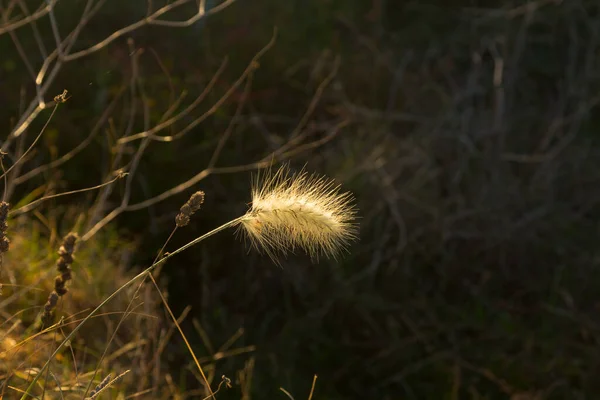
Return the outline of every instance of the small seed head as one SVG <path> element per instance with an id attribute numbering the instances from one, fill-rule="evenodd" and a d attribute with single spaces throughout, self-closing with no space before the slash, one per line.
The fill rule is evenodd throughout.
<path id="1" fill-rule="evenodd" d="M 175 218 L 177 227 L 182 227 L 188 225 L 190 221 L 190 217 L 197 211 L 199 210 L 204 201 L 205 195 L 204 191 L 196 191 L 190 198 L 180 209 L 180 213 Z"/>

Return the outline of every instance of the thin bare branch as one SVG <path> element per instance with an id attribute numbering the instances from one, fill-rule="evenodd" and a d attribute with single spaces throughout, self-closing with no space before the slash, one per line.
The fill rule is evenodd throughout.
<path id="1" fill-rule="evenodd" d="M 126 87 L 124 86 L 119 91 L 111 102 L 106 108 L 90 132 L 90 134 L 84 139 L 73 149 L 59 158 L 47 164 L 42 165 L 27 172 L 12 180 L 13 185 L 18 185 L 23 183 L 45 171 L 59 167 L 73 158 L 88 146 L 100 131 L 118 103 L 125 91 Z"/>
<path id="2" fill-rule="evenodd" d="M 30 24 L 38 47 L 43 60 L 47 57 L 47 51 L 44 44 L 40 33 L 38 28 L 37 21 L 33 20 Z M 24 0 L 20 0 L 19 5 L 21 9 L 26 15 L 30 16 L 30 12 Z"/>
<path id="3" fill-rule="evenodd" d="M 62 40 L 61 40 L 57 21 L 54 12 L 54 7 L 51 7 L 49 11 L 49 15 L 51 24 L 52 32 L 55 40 L 56 48 L 59 58 L 62 59 L 63 57 Z"/>
<path id="4" fill-rule="evenodd" d="M 48 119 L 42 128 L 40 132 L 36 138 L 30 146 L 10 168 L 4 172 L 4 173 L 0 178 L 2 178 L 10 172 L 14 168 L 19 164 L 19 163 L 27 154 L 37 143 L 41 137 L 50 122 L 56 111 L 60 103 L 57 102 L 54 107 Z"/>
<path id="5" fill-rule="evenodd" d="M 170 126 L 190 113 L 193 109 L 199 105 L 210 92 L 218 80 L 218 79 L 224 70 L 227 63 L 227 59 L 224 59 L 219 68 L 202 92 L 188 107 L 180 113 L 159 124 L 151 129 L 131 135 L 127 135 L 117 141 L 118 144 L 122 145 L 130 142 L 148 137 L 152 137 L 154 140 L 165 141 L 171 141 L 166 139 L 163 137 L 156 137 L 155 134 L 160 131 Z"/>
<path id="6" fill-rule="evenodd" d="M 126 173 L 119 173 L 116 177 L 109 181 L 98 185 L 82 189 L 74 190 L 57 194 L 45 196 L 17 209 L 10 211 L 8 215 L 14 216 L 23 214 L 29 211 L 41 203 L 48 200 L 59 197 L 85 192 L 98 189 L 111 184 L 127 175 Z"/>
<path id="7" fill-rule="evenodd" d="M 241 75 L 220 99 L 208 110 L 203 114 L 197 118 L 176 134 L 172 136 L 155 137 L 152 139 L 167 142 L 171 142 L 182 137 L 217 111 L 253 71 L 259 67 L 259 63 L 258 61 L 275 43 L 278 31 L 274 30 L 273 36 L 268 44 L 255 55 L 247 67 Z M 132 136 L 136 136 L 136 138 L 143 137 L 148 134 L 142 133 L 139 134 Z"/>
<path id="8" fill-rule="evenodd" d="M 315 93 L 312 98 L 310 103 L 307 109 L 301 119 L 299 124 L 296 127 L 290 136 L 291 140 L 292 139 L 297 136 L 305 126 L 308 121 L 314 112 L 326 88 L 332 81 L 337 74 L 341 62 L 339 57 L 336 57 L 333 67 L 328 75 L 319 85 Z"/>
<path id="9" fill-rule="evenodd" d="M 13 31 L 23 26 L 25 26 L 47 15 L 54 6 L 58 0 L 50 0 L 46 6 L 27 17 L 11 22 L 7 22 L 0 27 L 0 35 L 8 32 Z"/>
<path id="10" fill-rule="evenodd" d="M 197 14 L 185 21 L 168 21 L 158 20 L 158 18 L 181 5 L 188 3 L 191 0 L 178 0 L 157 10 L 152 15 L 145 18 L 119 30 L 113 33 L 105 39 L 91 47 L 65 56 L 64 61 L 71 61 L 88 55 L 102 49 L 115 40 L 126 34 L 138 29 L 146 25 L 159 25 L 173 27 L 188 27 L 202 18 L 217 13 L 232 4 L 236 0 L 227 0 L 217 6 L 212 8 L 207 12 Z"/>
<path id="11" fill-rule="evenodd" d="M 243 110 L 248 98 L 252 84 L 252 74 L 250 74 L 246 82 L 246 85 L 242 94 L 242 97 L 239 102 L 234 115 L 225 131 L 221 136 L 218 143 L 208 164 L 208 169 L 213 168 L 216 164 L 222 150 L 238 122 L 242 111 Z"/>

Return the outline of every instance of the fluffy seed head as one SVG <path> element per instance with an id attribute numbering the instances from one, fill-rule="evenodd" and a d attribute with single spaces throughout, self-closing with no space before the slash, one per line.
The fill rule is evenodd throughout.
<path id="1" fill-rule="evenodd" d="M 310 175 L 304 171 L 293 175 L 287 166 L 283 166 L 275 173 L 268 172 L 264 177 L 257 177 L 252 188 L 252 205 L 240 223 L 244 232 L 256 248 L 265 252 L 275 261 L 277 252 L 285 254 L 298 248 L 304 249 L 314 260 L 321 255 L 336 257 L 356 235 L 355 212 L 352 194 L 340 192 L 340 187 L 330 180 L 316 175 Z"/>

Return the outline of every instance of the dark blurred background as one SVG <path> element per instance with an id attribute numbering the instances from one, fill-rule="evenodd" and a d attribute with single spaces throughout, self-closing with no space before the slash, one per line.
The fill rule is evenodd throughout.
<path id="1" fill-rule="evenodd" d="M 18 186 L 13 198 L 19 200 L 50 179 L 62 190 L 92 186 L 105 179 L 113 164 L 115 139 L 126 131 L 129 111 L 136 115 L 132 133 L 157 124 L 184 89 L 189 93 L 178 109 L 183 109 L 205 88 L 226 57 L 228 64 L 199 108 L 160 135 L 173 134 L 207 110 L 228 91 L 277 29 L 275 44 L 261 57 L 253 73 L 209 116 L 178 141 L 151 141 L 139 163 L 131 191 L 132 204 L 151 198 L 193 177 L 207 166 L 221 136 L 230 135 L 216 166 L 222 167 L 252 163 L 300 134 L 310 144 L 289 155 L 291 165 L 332 177 L 355 195 L 360 217 L 360 237 L 341 260 L 313 263 L 301 254 L 289 257 L 279 266 L 245 246 L 234 234 L 221 233 L 169 261 L 160 275 L 175 316 L 188 306 L 193 307 L 182 325 L 199 357 L 208 356 L 243 328 L 235 347 L 256 346 L 255 351 L 218 359 L 215 374 L 233 377 L 253 360 L 252 394 L 257 398 L 285 398 L 279 387 L 306 399 L 314 373 L 318 378 L 314 399 L 594 399 L 600 392 L 600 247 L 598 243 L 600 204 L 600 5 L 596 0 L 446 1 L 350 0 L 238 0 L 222 11 L 185 28 L 142 27 L 88 57 L 66 64 L 48 92 L 49 98 L 67 88 L 72 98 L 60 107 L 27 165 L 34 168 L 67 152 L 86 138 L 104 109 L 124 87 L 123 100 L 87 148 L 62 167 L 48 171 Z M 170 250 L 245 212 L 250 198 L 251 169 L 238 172 L 215 173 L 175 195 L 137 211 L 125 212 L 112 222 L 124 237 L 139 242 L 133 269 L 150 264 L 172 230 L 176 212 L 194 190 L 206 191 L 206 203 L 187 228 L 179 230 L 166 248 Z M 34 85 L 9 35 L 0 36 L 0 119 L 9 133 L 23 109 L 20 94 L 34 95 Z M 82 33 L 78 45 L 82 50 L 145 15 L 149 2 L 108 0 Z M 174 336 L 164 357 L 179 383 L 193 382 L 190 356 L 181 340 Z M 69 0 L 71 6 L 55 8 L 62 32 L 71 31 L 78 21 L 86 2 Z M 17 30 L 23 48 L 33 55 L 37 50 L 31 30 Z M 121 201 L 125 185 L 121 181 L 108 196 L 106 214 Z M 128 97 L 130 81 L 135 74 L 139 80 L 137 96 Z M 92 202 L 92 194 L 51 203 Z M 140 142 L 131 142 L 122 156 L 131 158 Z M 191 9 L 180 8 L 169 19 L 184 19 Z M 39 129 L 50 113 L 48 109 L 32 125 Z M 141 54 L 133 72 L 132 49 Z M 228 391 L 221 398 L 239 398 L 238 392 Z M 51 31 L 45 19 L 39 29 Z M 207 10 L 218 2 L 206 1 Z"/>

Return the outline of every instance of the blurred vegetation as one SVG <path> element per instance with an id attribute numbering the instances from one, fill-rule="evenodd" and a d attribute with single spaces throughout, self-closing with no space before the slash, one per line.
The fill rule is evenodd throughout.
<path id="1" fill-rule="evenodd" d="M 19 218 L 11 221 L 11 257 L 4 260 L 3 270 L 4 294 L 0 307 L 2 314 L 2 323 L 0 327 L 0 381 L 6 382 L 9 378 L 12 388 L 25 386 L 37 369 L 45 363 L 54 346 L 62 340 L 66 332 L 83 317 L 85 312 L 98 305 L 105 297 L 127 281 L 126 267 L 134 250 L 133 244 L 126 242 L 111 230 L 107 230 L 76 255 L 76 268 L 77 284 L 70 287 L 69 292 L 57 306 L 54 321 L 64 318 L 65 326 L 40 332 L 40 313 L 49 293 L 54 289 L 54 278 L 58 273 L 54 265 L 58 257 L 57 250 L 62 238 L 58 236 L 56 220 L 50 216 L 49 220 L 41 222 L 25 218 Z M 161 300 L 149 290 L 142 290 L 137 297 L 142 302 L 135 305 L 108 347 L 108 343 L 116 324 L 112 317 L 122 315 L 126 309 L 134 290 L 130 290 L 127 296 L 121 296 L 107 306 L 99 316 L 84 326 L 77 340 L 67 347 L 67 351 L 59 354 L 53 364 L 52 375 L 44 376 L 35 394 L 40 395 L 45 380 L 54 383 L 60 379 L 60 389 L 48 390 L 46 394 L 49 398 L 82 398 L 78 391 L 84 389 L 94 373 L 94 368 L 86 370 L 88 366 L 98 367 L 96 378 L 97 383 L 110 372 L 127 370 L 134 365 L 138 366 L 121 380 L 130 388 L 135 388 L 141 380 L 147 380 L 149 362 L 147 353 L 141 351 L 149 339 L 158 329 L 158 320 L 151 315 Z M 18 398 L 17 394 L 3 385 L 3 397 L 8 398 Z M 74 206 L 68 215 L 75 211 Z"/>
<path id="2" fill-rule="evenodd" d="M 314 138 L 325 138 L 337 124 L 345 123 L 335 137 L 292 158 L 292 166 L 332 176 L 356 196 L 361 218 L 360 238 L 341 261 L 313 263 L 300 255 L 288 258 L 281 267 L 247 249 L 234 235 L 221 234 L 166 262 L 161 281 L 175 316 L 192 306 L 181 325 L 197 355 L 206 359 L 214 376 L 231 376 L 235 389 L 220 392 L 217 398 L 285 398 L 281 386 L 298 398 L 307 398 L 314 373 L 318 375 L 314 399 L 593 399 L 600 390 L 597 376 L 600 366 L 600 249 L 598 245 L 600 204 L 600 4 L 591 0 L 438 1 L 348 0 L 238 0 L 225 10 L 186 29 L 144 28 L 129 35 L 141 53 L 138 67 L 153 125 L 181 92 L 187 89 L 189 103 L 203 90 L 225 57 L 229 62 L 203 104 L 214 104 L 234 83 L 277 28 L 276 44 L 259 61 L 260 66 L 219 109 L 180 141 L 151 143 L 140 163 L 132 194 L 135 203 L 157 195 L 205 169 L 217 142 L 233 121 L 231 136 L 217 166 L 251 163 L 291 138 L 313 101 L 318 101 L 302 130 Z M 71 150 L 87 136 L 106 106 L 132 76 L 131 51 L 124 37 L 90 57 L 68 65 L 49 93 L 68 89 L 72 98 L 60 108 L 27 165 L 35 167 Z M 124 243 L 137 242 L 129 266 L 148 266 L 171 232 L 175 215 L 194 189 L 206 191 L 206 202 L 189 227 L 176 233 L 166 250 L 172 250 L 244 211 L 250 198 L 250 171 L 212 175 L 184 192 L 144 209 L 120 215 L 109 227 Z M 104 127 L 90 146 L 59 170 L 49 171 L 17 187 L 14 199 L 24 198 L 50 180 L 59 188 L 72 189 L 96 185 L 111 167 L 112 129 Z M 19 92 L 34 90 L 9 37 L 0 35 L 0 119 L 10 132 L 20 111 Z M 90 45 L 146 14 L 145 2 L 110 2 L 88 27 Z M 182 391 L 199 385 L 190 356 L 180 337 L 173 335 L 162 357 Z M 87 194 L 50 201 L 38 210 L 76 207 L 94 198 Z M 66 28 L 80 15 L 84 3 L 77 2 L 58 16 Z M 116 109 L 113 123 L 121 130 L 131 105 Z M 122 184 L 109 197 L 112 207 L 121 202 Z M 22 32 L 23 46 L 35 48 L 33 38 Z M 221 345 L 242 350 L 237 356 L 218 350 Z M 46 111 L 31 130 L 40 129 L 50 111 Z M 74 289 L 84 281 L 75 266 Z M 143 119 L 137 118 L 133 132 L 144 131 Z M 28 233 L 35 247 L 39 236 Z"/>

